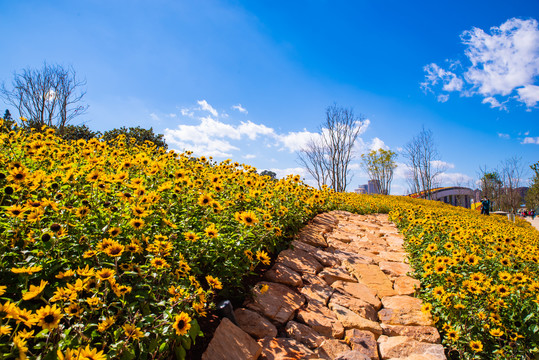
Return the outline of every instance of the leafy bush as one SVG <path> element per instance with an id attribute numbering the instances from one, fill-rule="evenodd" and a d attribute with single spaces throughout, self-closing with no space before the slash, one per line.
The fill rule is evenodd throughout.
<path id="1" fill-rule="evenodd" d="M 159 148 L 163 148 L 166 150 L 168 147 L 163 138 L 165 136 L 162 134 L 156 134 L 153 132 L 153 128 L 147 129 L 142 128 L 137 126 L 138 127 L 128 127 L 130 128 L 123 127 L 117 128 L 107 131 L 103 132 L 103 140 L 109 141 L 115 139 L 119 136 L 125 136 L 126 138 L 125 144 L 128 146 L 135 145 L 142 145 L 147 141 L 152 143 Z"/>

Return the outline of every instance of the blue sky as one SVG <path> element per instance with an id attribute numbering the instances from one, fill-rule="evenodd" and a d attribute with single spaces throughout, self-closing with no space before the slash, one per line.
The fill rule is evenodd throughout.
<path id="1" fill-rule="evenodd" d="M 352 108 L 367 119 L 355 151 L 359 154 L 377 146 L 398 151 L 424 127 L 432 130 L 440 155 L 448 168 L 440 179 L 442 185 L 471 184 L 477 179 L 479 167 L 496 168 L 502 160 L 519 155 L 525 167 L 539 160 L 539 1 L 453 1 L 449 4 L 440 2 L 364 1 L 226 1 L 210 0 L 188 1 L 85 0 L 77 1 L 0 1 L 0 30 L 3 35 L 0 48 L 0 80 L 9 85 L 15 72 L 28 67 L 40 67 L 44 61 L 71 66 L 87 81 L 85 101 L 90 105 L 87 113 L 78 119 L 93 129 L 102 131 L 122 126 L 144 126 L 165 134 L 170 148 L 181 150 L 185 148 L 219 160 L 228 158 L 256 166 L 259 170 L 270 169 L 280 174 L 299 173 L 309 179 L 297 161 L 296 151 L 316 132 L 323 121 L 326 107 L 334 103 Z M 406 193 L 406 166 L 400 164 L 391 191 L 396 194 Z M 349 191 L 367 181 L 366 176 L 355 160 L 352 164 L 354 175 Z"/>

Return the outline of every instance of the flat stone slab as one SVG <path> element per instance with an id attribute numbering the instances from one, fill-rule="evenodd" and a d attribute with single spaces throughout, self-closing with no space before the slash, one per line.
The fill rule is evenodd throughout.
<path id="1" fill-rule="evenodd" d="M 335 281 L 331 286 L 342 293 L 359 299 L 372 305 L 377 310 L 381 308 L 382 304 L 380 300 L 376 295 L 376 292 L 371 289 L 366 285 L 359 283 L 354 283 L 339 281 Z"/>
<path id="2" fill-rule="evenodd" d="M 341 229 L 342 230 L 334 231 L 327 236 L 327 240 L 338 241 L 345 243 L 350 243 L 352 241 L 354 234 L 353 232 L 344 231 Z"/>
<path id="3" fill-rule="evenodd" d="M 315 359 L 319 357 L 316 354 L 304 345 L 293 339 L 285 338 L 269 338 L 269 337 L 260 341 L 262 348 L 262 353 L 259 359 L 262 360 L 279 360 L 302 359 Z M 232 360 L 236 358 L 228 358 Z"/>
<path id="4" fill-rule="evenodd" d="M 293 249 L 299 249 L 305 251 L 311 255 L 315 258 L 324 266 L 328 267 L 332 267 L 337 266 L 341 264 L 340 260 L 334 255 L 314 246 L 308 244 L 297 240 L 294 240 L 291 245 Z"/>
<path id="5" fill-rule="evenodd" d="M 408 276 L 401 276 L 396 278 L 393 286 L 395 291 L 400 295 L 412 295 L 420 288 L 421 284 L 419 280 L 412 278 Z"/>
<path id="6" fill-rule="evenodd" d="M 281 263 L 275 263 L 275 265 L 264 274 L 264 277 L 271 282 L 275 282 L 296 287 L 302 286 L 303 282 L 300 274 L 286 266 Z"/>
<path id="7" fill-rule="evenodd" d="M 317 352 L 319 357 L 323 359 L 329 359 L 333 360 L 340 354 L 351 350 L 349 345 L 344 341 L 332 339 L 329 339 L 324 341 L 320 347 L 319 347 Z"/>
<path id="8" fill-rule="evenodd" d="M 382 335 L 382 329 L 379 323 L 374 321 L 369 320 L 358 315 L 352 311 L 346 308 L 339 305 L 333 304 L 331 308 L 346 330 L 347 329 L 352 329 L 365 330 L 373 333 L 377 336 Z"/>
<path id="9" fill-rule="evenodd" d="M 305 303 L 305 299 L 303 295 L 297 293 L 286 286 L 281 284 L 268 282 L 260 282 L 253 288 L 253 300 L 247 304 L 248 308 L 258 312 L 270 319 L 280 324 L 283 324 L 290 320 L 294 315 L 295 311 L 301 307 Z M 260 288 L 265 285 L 267 285 L 267 291 L 262 294 Z"/>
<path id="10" fill-rule="evenodd" d="M 404 244 L 404 236 L 400 234 L 396 233 L 386 233 L 388 234 L 384 236 L 384 238 L 387 242 L 389 247 L 402 249 Z"/>
<path id="11" fill-rule="evenodd" d="M 413 271 L 411 267 L 407 264 L 398 262 L 396 262 L 383 261 L 379 263 L 380 269 L 391 277 L 396 278 L 402 276 L 404 276 Z"/>
<path id="12" fill-rule="evenodd" d="M 381 322 L 392 325 L 405 325 L 409 326 L 412 325 L 429 326 L 433 325 L 432 316 L 428 313 L 421 311 L 422 300 L 417 298 L 403 295 L 397 295 L 399 296 L 386 297 L 382 299 L 382 301 L 384 308 L 377 313 Z"/>
<path id="13" fill-rule="evenodd" d="M 379 266 L 371 264 L 356 264 L 352 266 L 352 272 L 360 282 L 366 285 L 371 289 L 375 290 L 377 297 L 382 298 L 388 296 L 392 296 L 397 294 L 393 287 L 393 283 L 385 273 L 381 270 Z"/>
<path id="14" fill-rule="evenodd" d="M 323 233 L 320 228 L 313 224 L 305 226 L 298 235 L 298 240 L 300 241 L 316 247 L 320 247 L 324 248 L 327 247 L 327 242 L 323 235 Z"/>
<path id="15" fill-rule="evenodd" d="M 357 282 L 357 280 L 353 277 L 344 269 L 340 267 L 336 267 L 334 268 L 326 268 L 319 273 L 318 276 L 325 280 L 328 285 L 330 285 L 336 281 Z"/>
<path id="16" fill-rule="evenodd" d="M 234 311 L 235 317 L 239 327 L 254 338 L 259 339 L 270 336 L 271 337 L 277 337 L 277 328 L 271 322 L 261 315 L 254 311 L 243 308 L 239 308 Z"/>
<path id="17" fill-rule="evenodd" d="M 333 215 L 329 213 L 322 213 L 324 214 L 319 214 L 314 217 L 312 221 L 315 224 L 319 224 L 331 227 L 331 228 L 336 227 L 338 223 L 338 218 Z"/>
<path id="18" fill-rule="evenodd" d="M 310 327 L 315 331 L 324 336 L 337 339 L 341 339 L 344 335 L 344 328 L 341 322 L 337 318 L 335 314 L 329 309 L 323 305 L 309 304 L 306 309 L 300 309 L 297 314 L 297 319 Z"/>
<path id="19" fill-rule="evenodd" d="M 407 336 L 412 338 L 418 341 L 432 343 L 441 343 L 440 335 L 438 331 L 435 327 L 431 326 L 414 326 L 392 325 L 383 323 L 381 325 L 383 331 L 383 335 L 390 336 Z"/>
<path id="20" fill-rule="evenodd" d="M 368 256 L 356 253 L 350 251 L 348 247 L 345 247 L 345 249 L 334 249 L 328 250 L 342 262 L 346 262 L 352 264 L 356 264 L 360 263 L 365 264 L 369 264 L 374 262 L 372 258 Z"/>
<path id="21" fill-rule="evenodd" d="M 314 285 L 327 286 L 327 284 L 323 279 L 316 275 L 308 274 L 302 274 L 302 279 L 305 287 L 305 284 L 310 285 Z"/>
<path id="22" fill-rule="evenodd" d="M 371 360 L 371 358 L 359 351 L 355 350 L 350 350 L 352 351 L 347 351 L 339 354 L 338 356 L 333 359 L 335 360 Z"/>
<path id="23" fill-rule="evenodd" d="M 336 292 L 330 297 L 329 306 L 338 305 L 342 306 L 367 319 L 373 321 L 378 321 L 378 314 L 374 306 L 362 300 Z"/>
<path id="24" fill-rule="evenodd" d="M 408 259 L 408 255 L 404 252 L 398 251 L 380 251 L 378 255 L 381 258 L 388 261 L 397 262 L 401 262 L 405 263 Z"/>
<path id="25" fill-rule="evenodd" d="M 371 332 L 363 330 L 354 329 L 346 330 L 345 338 L 353 349 L 360 352 L 368 357 L 373 360 L 379 360 L 378 347 L 375 334 Z"/>
<path id="26" fill-rule="evenodd" d="M 285 330 L 288 336 L 303 344 L 309 348 L 312 349 L 319 347 L 323 342 L 326 338 L 308 326 L 294 321 L 289 321 L 286 326 Z"/>
<path id="27" fill-rule="evenodd" d="M 316 284 L 312 285 L 306 285 L 300 289 L 301 294 L 306 298 L 309 303 L 315 301 L 322 303 L 324 306 L 327 305 L 329 299 L 335 290 L 331 286 Z"/>
<path id="28" fill-rule="evenodd" d="M 228 318 L 223 318 L 220 324 L 217 328 L 211 341 L 206 350 L 202 356 L 202 360 L 227 360 L 231 359 L 246 360 L 257 360 L 262 352 L 262 347 L 245 332 L 237 326 L 232 323 Z"/>
<path id="29" fill-rule="evenodd" d="M 440 344 L 433 344 L 420 342 L 409 337 L 405 336 L 388 337 L 384 335 L 381 335 L 378 340 L 379 349 L 382 360 L 395 358 L 399 359 L 411 356 L 412 355 L 426 355 L 438 360 L 445 360 L 444 347 Z"/>
<path id="30" fill-rule="evenodd" d="M 321 271 L 323 267 L 315 258 L 305 251 L 298 249 L 289 249 L 281 252 L 276 259 L 276 263 L 280 263 L 285 266 L 297 272 L 302 273 L 316 274 Z"/>

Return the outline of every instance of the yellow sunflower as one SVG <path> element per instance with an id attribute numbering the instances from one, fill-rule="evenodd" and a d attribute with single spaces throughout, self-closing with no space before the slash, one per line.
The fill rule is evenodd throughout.
<path id="1" fill-rule="evenodd" d="M 124 248 L 124 246 L 118 243 L 114 243 L 106 248 L 104 252 L 109 256 L 112 257 L 119 257 L 123 254 Z"/>
<path id="2" fill-rule="evenodd" d="M 43 291 L 45 287 L 48 283 L 48 281 L 41 280 L 41 282 L 39 286 L 30 285 L 30 289 L 24 293 L 22 297 L 24 301 L 25 300 L 29 300 L 34 298 L 38 296 Z"/>
<path id="3" fill-rule="evenodd" d="M 104 281 L 108 280 L 109 281 L 113 280 L 115 275 L 115 270 L 108 268 L 104 268 L 100 270 L 99 269 L 96 273 L 96 276 L 99 280 Z"/>
<path id="4" fill-rule="evenodd" d="M 125 335 L 129 338 L 135 339 L 136 340 L 142 338 L 144 335 L 140 328 L 132 324 L 126 324 L 121 327 L 125 330 L 124 331 Z"/>
<path id="5" fill-rule="evenodd" d="M 105 354 L 103 354 L 103 351 L 97 351 L 97 349 L 93 348 L 91 349 L 88 344 L 85 349 L 81 349 L 79 356 L 79 359 L 92 360 L 107 360 L 107 358 Z"/>
<path id="6" fill-rule="evenodd" d="M 158 257 L 151 260 L 151 265 L 157 269 L 167 268 L 171 267 L 170 266 L 165 259 Z"/>
<path id="7" fill-rule="evenodd" d="M 207 277 L 206 275 L 206 280 L 211 288 L 218 289 L 222 289 L 222 284 L 218 278 L 210 275 L 208 275 Z"/>
<path id="8" fill-rule="evenodd" d="M 190 317 L 187 313 L 183 312 L 178 315 L 176 315 L 174 325 L 173 323 L 173 327 L 176 331 L 176 334 L 179 336 L 185 335 L 190 330 L 191 326 L 190 321 L 191 323 L 191 319 Z"/>
<path id="9" fill-rule="evenodd" d="M 139 218 L 137 218 L 129 221 L 129 225 L 134 228 L 134 229 L 139 230 L 143 228 L 145 224 L 144 220 Z"/>
<path id="10" fill-rule="evenodd" d="M 51 330 L 57 328 L 59 323 L 63 316 L 60 308 L 55 305 L 51 306 L 47 305 L 47 306 L 41 308 L 36 311 L 36 317 L 38 321 L 37 325 L 43 327 L 41 328 Z"/>

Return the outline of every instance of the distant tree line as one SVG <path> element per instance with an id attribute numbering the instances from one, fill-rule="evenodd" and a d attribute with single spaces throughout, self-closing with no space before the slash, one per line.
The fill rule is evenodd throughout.
<path id="1" fill-rule="evenodd" d="M 85 113 L 89 106 L 83 102 L 86 81 L 78 78 L 76 72 L 72 67 L 66 68 L 58 64 L 54 65 L 44 63 L 41 69 L 27 68 L 15 74 L 10 88 L 4 82 L 0 87 L 0 96 L 5 102 L 18 110 L 20 118 L 18 122 L 12 118 L 10 111 L 6 110 L 3 117 L 5 130 L 9 131 L 17 127 L 24 129 L 34 129 L 39 132 L 45 126 L 56 129 L 57 135 L 66 140 L 73 140 L 99 138 L 108 141 L 113 139 L 120 135 L 124 135 L 130 144 L 144 144 L 147 140 L 153 143 L 158 147 L 168 149 L 162 134 L 155 134 L 152 128 L 146 129 L 139 127 L 122 127 L 103 132 L 93 131 L 84 124 L 71 125 L 75 118 Z"/>

